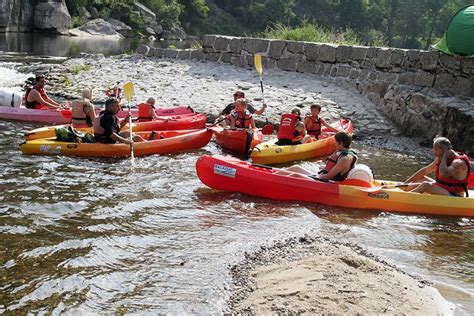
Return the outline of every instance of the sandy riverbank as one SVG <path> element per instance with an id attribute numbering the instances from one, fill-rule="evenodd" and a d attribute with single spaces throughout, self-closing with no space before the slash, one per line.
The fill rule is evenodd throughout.
<path id="1" fill-rule="evenodd" d="M 443 314 L 453 314 L 452 306 L 442 298 L 438 291 L 432 287 L 425 281 L 419 280 L 407 275 L 356 246 L 348 244 L 343 244 L 321 238 L 304 237 L 304 238 L 286 240 L 268 248 L 263 248 L 253 254 L 248 255 L 242 263 L 231 268 L 234 284 L 234 291 L 228 303 L 231 313 L 250 313 L 259 315 L 275 313 L 289 314 L 338 313 L 350 313 L 377 314 L 381 313 L 430 315 Z"/>

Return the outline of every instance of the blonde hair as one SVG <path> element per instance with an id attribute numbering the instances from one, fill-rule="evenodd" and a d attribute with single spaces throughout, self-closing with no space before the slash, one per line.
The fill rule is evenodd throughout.
<path id="1" fill-rule="evenodd" d="M 91 99 L 92 97 L 92 89 L 88 88 L 84 88 L 82 91 L 82 97 L 87 99 Z"/>
<path id="2" fill-rule="evenodd" d="M 235 99 L 235 104 L 242 104 L 246 106 L 248 105 L 248 100 L 245 98 L 240 98 L 236 100 Z"/>

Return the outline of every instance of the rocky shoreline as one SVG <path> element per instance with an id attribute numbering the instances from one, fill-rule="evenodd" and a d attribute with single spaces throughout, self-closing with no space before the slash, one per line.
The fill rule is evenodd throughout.
<path id="1" fill-rule="evenodd" d="M 230 268 L 233 284 L 231 295 L 227 301 L 228 308 L 223 313 L 238 314 L 265 314 L 274 313 L 290 315 L 308 313 L 341 313 L 448 314 L 453 313 L 453 307 L 426 281 L 408 275 L 396 267 L 377 257 L 361 247 L 347 242 L 341 242 L 318 236 L 306 235 L 298 238 L 294 237 L 277 243 L 269 247 L 263 246 L 255 252 L 247 254 L 242 262 Z"/>

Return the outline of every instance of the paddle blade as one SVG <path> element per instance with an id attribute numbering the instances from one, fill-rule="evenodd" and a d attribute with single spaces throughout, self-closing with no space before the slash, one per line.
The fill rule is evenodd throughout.
<path id="1" fill-rule="evenodd" d="M 124 84 L 124 97 L 130 102 L 132 99 L 134 95 L 134 84 L 132 82 L 128 82 Z"/>
<path id="2" fill-rule="evenodd" d="M 262 130 L 262 134 L 265 135 L 272 135 L 274 131 L 274 126 L 270 124 L 268 125 L 263 126 Z"/>
<path id="3" fill-rule="evenodd" d="M 255 54 L 254 57 L 254 64 L 256 69 L 259 74 L 260 78 L 262 78 L 263 70 L 262 62 L 262 58 L 261 55 Z"/>

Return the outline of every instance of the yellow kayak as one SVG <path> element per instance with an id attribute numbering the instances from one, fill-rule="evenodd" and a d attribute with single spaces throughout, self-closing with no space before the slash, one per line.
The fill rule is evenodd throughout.
<path id="1" fill-rule="evenodd" d="M 284 163 L 296 160 L 304 160 L 327 156 L 334 152 L 336 149 L 336 144 L 333 132 L 325 132 L 325 126 L 322 130 L 323 133 L 320 137 L 320 139 L 315 139 L 308 143 L 297 145 L 292 145 L 282 146 L 276 145 L 277 139 L 273 139 L 269 141 L 261 143 L 254 148 L 251 154 L 252 161 L 259 164 L 264 164 L 266 165 Z M 352 124 L 350 120 L 342 119 L 343 120 L 332 126 L 339 130 L 344 130 L 349 133 L 352 133 Z"/>

